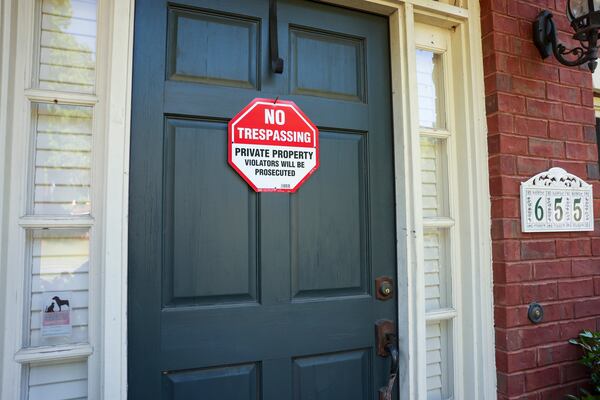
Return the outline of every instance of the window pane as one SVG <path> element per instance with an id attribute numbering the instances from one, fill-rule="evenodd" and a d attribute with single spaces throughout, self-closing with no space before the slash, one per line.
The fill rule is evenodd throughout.
<path id="1" fill-rule="evenodd" d="M 87 230 L 55 229 L 36 229 L 30 231 L 28 236 L 30 256 L 31 287 L 30 333 L 27 339 L 31 347 L 57 344 L 86 342 L 88 337 L 88 302 L 89 274 L 89 236 Z M 71 324 L 70 333 L 66 333 L 67 323 Z M 58 311 L 69 311 L 68 315 L 59 314 Z M 64 318 L 54 321 L 50 318 L 54 316 Z M 42 316 L 44 312 L 54 314 Z"/>
<path id="2" fill-rule="evenodd" d="M 448 321 L 439 321 L 428 323 L 426 331 L 427 337 L 426 341 L 427 349 L 427 353 L 426 357 L 427 363 L 427 400 L 444 400 L 452 398 L 453 394 L 452 359 L 452 342 L 449 328 L 452 324 Z"/>
<path id="3" fill-rule="evenodd" d="M 433 228 L 435 229 L 424 229 L 424 262 L 426 311 L 434 311 L 439 309 L 452 307 L 451 290 L 451 271 L 450 267 L 449 236 L 448 229 Z"/>
<path id="4" fill-rule="evenodd" d="M 79 106 L 44 104 L 33 104 L 32 109 L 33 124 L 35 131 L 34 181 L 33 212 L 38 215 L 84 215 L 90 213 L 91 148 L 92 144 L 92 108 Z"/>
<path id="5" fill-rule="evenodd" d="M 86 399 L 88 394 L 87 385 L 88 373 L 87 362 L 84 360 L 57 364 L 50 364 L 32 365 L 29 369 L 28 400 L 69 399 Z"/>
<path id="6" fill-rule="evenodd" d="M 443 85 L 443 71 L 442 56 L 433 52 L 419 49 L 416 50 L 416 61 L 418 92 L 419 118 L 420 126 L 430 128 L 445 128 L 445 116 L 443 96 L 444 92 Z"/>
<path id="7" fill-rule="evenodd" d="M 440 139 L 422 136 L 421 139 L 421 162 L 422 184 L 422 204 L 424 217 L 430 217 L 449 216 L 447 202 L 448 197 L 447 190 L 447 178 L 446 148 L 444 139 Z"/>
<path id="8" fill-rule="evenodd" d="M 71 91 L 85 93 L 94 93 L 95 82 L 96 46 L 96 0 L 41 0 L 41 25 L 39 59 L 39 88 L 45 89 Z"/>

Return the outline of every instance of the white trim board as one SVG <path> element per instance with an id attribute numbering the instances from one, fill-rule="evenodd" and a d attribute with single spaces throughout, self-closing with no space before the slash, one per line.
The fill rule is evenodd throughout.
<path id="1" fill-rule="evenodd" d="M 459 160 L 461 169 L 469 171 L 458 184 L 470 209 L 457 221 L 469 244 L 461 249 L 462 258 L 472 265 L 471 274 L 463 277 L 462 313 L 471 316 L 463 320 L 462 338 L 464 349 L 470 349 L 464 360 L 464 392 L 476 399 L 495 398 L 496 383 L 493 328 L 491 250 L 486 131 L 479 11 L 477 0 L 468 0 L 468 9 L 430 0 L 409 0 L 405 2 L 386 0 L 328 0 L 328 2 L 389 16 L 392 71 L 392 85 L 396 173 L 398 260 L 398 311 L 404 318 L 398 323 L 405 371 L 400 377 L 401 399 L 417 399 L 425 397 L 425 380 L 424 355 L 418 348 L 424 349 L 425 317 L 424 309 L 417 299 L 423 296 L 423 283 L 417 277 L 418 259 L 422 260 L 423 224 L 420 214 L 420 181 L 414 178 L 419 174 L 416 97 L 414 86 L 414 55 L 415 21 L 443 27 L 456 27 L 453 45 L 456 57 L 463 61 L 452 67 L 466 75 L 460 90 L 465 96 L 460 113 L 464 116 L 456 130 L 467 132 L 462 144 L 468 156 Z M 103 5 L 98 16 L 106 21 L 100 31 L 108 37 L 101 66 L 97 68 L 109 84 L 98 88 L 98 96 L 105 105 L 99 124 L 104 130 L 103 212 L 98 223 L 104 228 L 101 249 L 102 268 L 99 283 L 102 300 L 98 308 L 100 354 L 96 355 L 99 365 L 96 391 L 90 391 L 90 398 L 127 399 L 127 236 L 129 143 L 131 102 L 134 0 L 100 0 Z M 5 33 L 11 29 L 9 22 L 15 20 L 16 10 L 7 5 L 17 3 L 13 0 L 2 0 L 2 60 L 0 67 L 0 116 L 10 116 L 13 111 L 7 101 L 10 77 L 5 68 L 9 60 Z M 0 218 L 0 240 L 15 228 L 14 219 L 21 215 L 21 194 L 12 192 L 11 196 L 11 228 Z M 4 375 L 0 388 L 1 398 L 14 398 L 7 395 L 20 381 L 19 370 L 11 368 L 13 372 Z M 14 363 L 14 344 L 21 331 L 17 329 L 5 338 L 4 366 Z M 0 119 L 8 128 L 0 127 L 0 145 L 6 139 L 3 134 L 27 125 L 25 120 Z M 22 271 L 8 271 L 7 282 L 11 284 L 22 279 Z M 23 248 L 8 249 L 16 259 L 22 259 Z M 0 246 L 0 278 L 4 265 L 5 249 Z M 3 169 L 9 164 L 0 158 L 0 185 L 3 184 Z M 21 293 L 7 294 L 13 302 Z M 21 71 L 30 76 L 28 69 L 17 69 Z M 18 29 L 29 29 L 26 23 Z M 465 60 L 481 60 L 473 63 Z"/>

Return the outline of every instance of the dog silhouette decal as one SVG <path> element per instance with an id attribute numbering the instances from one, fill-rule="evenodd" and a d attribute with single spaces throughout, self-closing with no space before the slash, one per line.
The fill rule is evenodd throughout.
<path id="1" fill-rule="evenodd" d="M 63 300 L 58 297 L 59 296 L 54 296 L 52 299 L 56 304 L 59 308 L 59 312 L 62 311 L 62 306 L 66 306 L 66 307 L 70 308 L 69 301 L 70 300 Z"/>

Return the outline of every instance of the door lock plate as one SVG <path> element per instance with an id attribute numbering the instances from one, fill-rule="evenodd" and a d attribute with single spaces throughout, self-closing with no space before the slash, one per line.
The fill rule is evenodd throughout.
<path id="1" fill-rule="evenodd" d="M 395 289 L 394 280 L 390 277 L 386 276 L 383 276 L 376 278 L 375 283 L 376 295 L 376 299 L 384 301 L 389 300 L 393 298 Z"/>
<path id="2" fill-rule="evenodd" d="M 396 327 L 394 321 L 382 319 L 375 322 L 375 329 L 377 348 L 377 354 L 380 356 L 385 357 L 389 356 L 388 343 L 395 338 L 396 334 Z"/>

